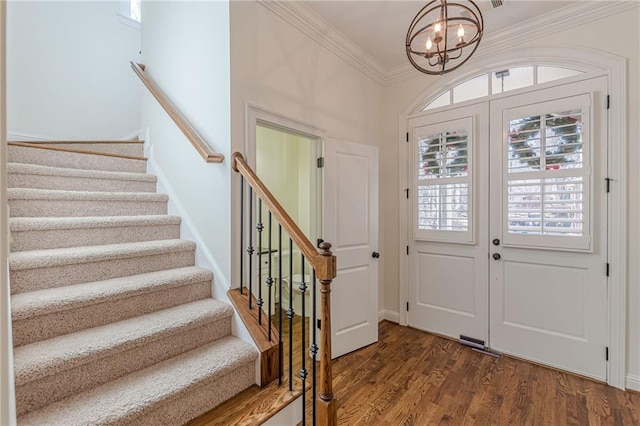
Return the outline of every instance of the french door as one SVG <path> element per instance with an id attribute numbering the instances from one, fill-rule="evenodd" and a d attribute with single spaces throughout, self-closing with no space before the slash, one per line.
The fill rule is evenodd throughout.
<path id="1" fill-rule="evenodd" d="M 490 349 L 606 381 L 607 328 L 606 225 L 607 221 L 606 178 L 607 150 L 606 127 L 606 79 L 602 77 L 483 102 L 473 105 L 409 119 L 413 145 L 411 162 L 413 179 L 409 284 L 409 325 L 455 338 L 466 336 L 482 341 Z"/>

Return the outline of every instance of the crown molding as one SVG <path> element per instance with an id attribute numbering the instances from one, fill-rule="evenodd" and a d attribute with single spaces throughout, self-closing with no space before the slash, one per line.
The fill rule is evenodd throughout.
<path id="1" fill-rule="evenodd" d="M 321 45 L 379 84 L 385 85 L 387 70 L 373 57 L 318 14 L 302 1 L 286 1 L 256 0 L 261 4 Z"/>
<path id="2" fill-rule="evenodd" d="M 389 86 L 424 75 L 412 67 L 410 63 L 387 69 L 368 53 L 301 1 L 286 1 L 256 0 L 261 4 L 301 31 L 370 78 L 383 86 Z M 484 36 L 480 46 L 475 54 L 475 58 L 485 57 L 514 47 L 540 37 L 549 35 L 606 17 L 640 7 L 640 1 L 590 1 L 586 0 L 549 12 Z"/>

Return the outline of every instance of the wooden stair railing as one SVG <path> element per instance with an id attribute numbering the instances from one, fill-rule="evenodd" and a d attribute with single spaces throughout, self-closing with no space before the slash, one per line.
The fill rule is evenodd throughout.
<path id="1" fill-rule="evenodd" d="M 204 160 L 208 163 L 222 163 L 224 160 L 224 155 L 214 152 L 209 146 L 203 138 L 193 127 L 166 95 L 148 75 L 145 71 L 145 65 L 131 62 L 131 67 L 136 74 L 163 108 L 168 114 Z"/>
<path id="2" fill-rule="evenodd" d="M 322 242 L 318 251 L 265 185 L 247 163 L 240 152 L 234 152 L 232 156 L 232 169 L 241 175 L 241 188 L 247 183 L 249 188 L 268 210 L 269 216 L 273 215 L 279 225 L 290 236 L 290 247 L 292 240 L 303 255 L 302 268 L 302 274 L 304 278 L 304 259 L 312 266 L 314 274 L 313 285 L 316 278 L 320 283 L 320 324 L 319 349 L 315 343 L 315 334 L 313 343 L 308 350 L 314 355 L 319 351 L 319 393 L 313 402 L 314 424 L 332 426 L 337 425 L 337 413 L 336 402 L 333 390 L 333 383 L 331 349 L 331 321 L 330 302 L 331 284 L 337 273 L 336 258 L 331 252 L 331 244 L 327 242 Z M 305 424 L 304 383 L 306 372 L 303 361 L 301 373 L 303 377 L 303 424 Z M 302 311 L 304 320 L 304 289 L 302 289 Z M 313 379 L 314 398 L 316 396 L 315 387 L 315 375 L 312 375 Z M 258 221 L 257 228 L 262 233 L 262 223 Z M 262 303 L 259 298 L 257 309 L 261 310 Z M 249 255 L 253 254 L 253 248 L 250 243 Z M 268 276 L 267 280 L 269 288 L 272 277 Z M 290 248 L 289 259 L 294 256 Z M 244 202 L 244 193 L 241 189 L 241 197 Z M 248 294 L 248 299 L 252 301 L 252 295 Z M 269 218 L 269 229 L 271 229 L 271 222 Z M 291 303 L 288 310 L 292 312 Z M 245 228 L 243 222 L 240 228 Z M 260 311 L 257 317 L 262 317 Z M 242 279 L 240 289 L 242 293 Z M 305 341 L 304 334 L 301 341 Z M 251 200 L 252 193 L 248 195 Z M 315 362 L 313 366 L 315 373 Z"/>

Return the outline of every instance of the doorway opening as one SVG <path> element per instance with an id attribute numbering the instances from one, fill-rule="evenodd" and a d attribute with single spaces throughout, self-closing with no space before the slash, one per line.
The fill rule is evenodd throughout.
<path id="1" fill-rule="evenodd" d="M 319 170 L 317 166 L 318 152 L 321 140 L 264 123 L 258 123 L 256 129 L 255 170 L 259 177 L 310 241 L 318 241 L 321 229 L 321 217 L 318 213 L 320 186 Z M 298 287 L 301 282 L 309 283 L 311 267 L 306 261 L 303 276 L 302 253 L 296 248 L 291 254 L 286 246 L 281 252 L 277 252 L 278 240 L 278 233 L 273 231 L 271 244 L 264 240 L 259 250 L 264 255 L 268 254 L 270 246 L 273 261 L 276 265 L 281 261 L 283 265 L 289 265 L 289 257 L 292 257 L 293 270 L 291 275 L 287 266 L 282 277 L 274 275 L 274 279 L 282 278 L 285 283 L 282 296 L 283 306 L 275 306 L 278 297 L 277 286 L 273 287 L 271 312 L 277 312 L 277 309 L 289 309 L 289 289 L 293 287 L 292 304 L 291 308 L 297 313 L 302 312 L 302 304 L 305 303 L 305 317 L 312 313 L 311 305 L 312 295 L 308 291 L 303 299 Z M 264 265 L 259 266 L 258 272 L 263 278 L 268 275 Z M 262 211 L 261 223 L 268 224 L 268 212 Z M 289 237 L 283 230 L 283 241 L 288 241 Z M 265 283 L 261 282 L 263 294 L 267 292 Z M 293 285 L 288 285 L 291 280 Z"/>

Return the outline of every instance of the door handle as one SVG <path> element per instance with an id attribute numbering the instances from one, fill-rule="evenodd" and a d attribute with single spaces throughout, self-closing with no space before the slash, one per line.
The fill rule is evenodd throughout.
<path id="1" fill-rule="evenodd" d="M 496 261 L 501 259 L 501 255 L 498 253 L 494 253 L 492 256 L 495 261 L 496 259 Z"/>
<path id="2" fill-rule="evenodd" d="M 375 250 L 372 254 L 372 256 L 374 259 L 378 259 L 380 256 L 381 255 L 377 252 Z"/>
<path id="3" fill-rule="evenodd" d="M 492 243 L 494 244 L 492 245 L 499 246 L 500 244 L 500 240 L 496 238 L 497 239 L 493 239 Z"/>

